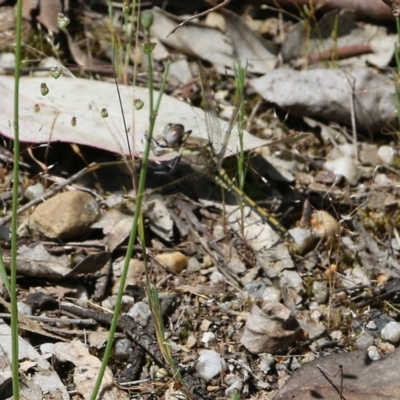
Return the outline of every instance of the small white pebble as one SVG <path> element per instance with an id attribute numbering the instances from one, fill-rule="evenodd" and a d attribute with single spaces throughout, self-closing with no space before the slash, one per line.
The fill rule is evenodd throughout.
<path id="1" fill-rule="evenodd" d="M 86 309 L 89 298 L 89 296 L 86 287 L 82 286 L 78 285 L 80 286 L 77 286 L 76 298 L 78 299 L 77 302 L 78 305 Z"/>
<path id="2" fill-rule="evenodd" d="M 214 271 L 210 276 L 210 280 L 211 284 L 216 286 L 222 284 L 223 284 L 226 282 L 226 278 L 219 272 L 218 271 Z"/>
<path id="3" fill-rule="evenodd" d="M 264 301 L 268 301 L 279 302 L 281 297 L 281 291 L 278 289 L 272 286 L 269 286 L 265 288 L 262 294 L 262 298 Z"/>
<path id="4" fill-rule="evenodd" d="M 370 329 L 371 330 L 376 330 L 377 328 L 377 327 L 374 321 L 372 320 L 368 322 L 366 326 L 366 328 Z"/>
<path id="5" fill-rule="evenodd" d="M 40 345 L 40 351 L 42 355 L 44 358 L 48 358 L 52 356 L 54 353 L 54 344 L 52 343 L 42 343 L 44 344 Z"/>
<path id="6" fill-rule="evenodd" d="M 26 315 L 32 315 L 32 306 L 23 302 L 17 302 L 17 308 L 20 313 Z"/>
<path id="7" fill-rule="evenodd" d="M 142 327 L 146 327 L 151 317 L 151 312 L 148 304 L 143 302 L 139 302 L 135 304 L 131 307 L 131 309 L 126 313 L 129 315 L 134 319 L 134 321 Z"/>
<path id="8" fill-rule="evenodd" d="M 368 355 L 371 360 L 376 361 L 380 359 L 381 357 L 377 347 L 375 346 L 370 346 L 368 349 Z"/>
<path id="9" fill-rule="evenodd" d="M 315 236 L 311 230 L 298 227 L 289 230 L 290 235 L 292 236 L 295 241 L 297 246 L 298 246 L 300 252 L 310 247 L 315 240 Z"/>
<path id="10" fill-rule="evenodd" d="M 1 68 L 5 68 L 7 67 L 14 68 L 15 64 L 15 56 L 13 53 L 7 52 L 2 52 L 0 55 L 0 62 Z"/>
<path id="11" fill-rule="evenodd" d="M 29 201 L 33 200 L 42 196 L 44 192 L 44 187 L 42 183 L 39 182 L 26 188 L 25 192 L 25 196 Z"/>
<path id="12" fill-rule="evenodd" d="M 186 347 L 190 349 L 194 347 L 195 346 L 197 342 L 197 337 L 192 334 L 188 336 L 186 343 Z"/>
<path id="13" fill-rule="evenodd" d="M 334 331 L 332 331 L 330 335 L 331 339 L 334 341 L 339 342 L 342 337 L 342 332 L 338 330 Z"/>
<path id="14" fill-rule="evenodd" d="M 379 158 L 381 162 L 387 165 L 392 165 L 395 157 L 396 157 L 397 153 L 395 149 L 391 146 L 385 145 L 379 147 L 377 153 Z"/>
<path id="15" fill-rule="evenodd" d="M 400 338 L 400 326 L 399 322 L 391 321 L 382 329 L 381 334 L 382 339 L 388 341 L 392 343 L 396 343 L 399 342 Z"/>
<path id="16" fill-rule="evenodd" d="M 211 343 L 209 342 L 214 342 L 216 338 L 215 334 L 212 332 L 205 332 L 202 337 L 201 341 L 206 344 Z"/>
<path id="17" fill-rule="evenodd" d="M 226 235 L 226 228 L 225 228 L 221 225 L 219 224 L 214 226 L 213 235 L 213 236 L 215 239 L 217 241 L 224 238 Z"/>
<path id="18" fill-rule="evenodd" d="M 203 319 L 200 325 L 200 329 L 204 332 L 207 332 L 209 328 L 212 323 L 213 322 L 207 319 Z"/>
<path id="19" fill-rule="evenodd" d="M 316 322 L 319 322 L 322 316 L 322 314 L 320 310 L 318 309 L 314 309 L 310 314 L 311 321 L 312 320 Z"/>
<path id="20" fill-rule="evenodd" d="M 207 381 L 211 379 L 217 375 L 220 374 L 226 370 L 226 362 L 216 351 L 212 350 L 204 350 L 200 355 L 196 363 L 195 368 L 196 371 L 200 377 Z"/>
<path id="21" fill-rule="evenodd" d="M 358 167 L 352 158 L 345 156 L 335 160 L 329 160 L 325 162 L 324 167 L 327 170 L 332 172 L 336 175 L 340 176 L 344 176 L 351 185 L 356 185 L 361 175 L 361 173 Z"/>
<path id="22" fill-rule="evenodd" d="M 313 290 L 315 301 L 319 303 L 325 303 L 327 299 L 328 295 L 328 291 L 327 286 L 325 283 L 318 281 L 314 281 L 313 284 Z"/>
<path id="23" fill-rule="evenodd" d="M 195 257 L 190 257 L 188 261 L 187 272 L 190 273 L 197 272 L 201 270 L 201 266 L 199 262 Z"/>

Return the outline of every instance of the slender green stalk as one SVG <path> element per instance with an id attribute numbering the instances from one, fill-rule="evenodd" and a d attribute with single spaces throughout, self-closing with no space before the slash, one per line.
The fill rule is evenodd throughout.
<path id="1" fill-rule="evenodd" d="M 397 42 L 395 45 L 395 57 L 397 69 L 397 77 L 396 81 L 398 82 L 398 78 L 400 75 L 400 18 L 396 17 L 396 23 L 397 33 L 398 35 Z M 397 106 L 396 108 L 398 121 L 400 121 L 400 88 L 398 83 L 395 84 L 397 99 Z"/>
<path id="2" fill-rule="evenodd" d="M 133 0 L 131 5 L 130 6 L 130 10 L 131 12 L 129 18 L 126 14 L 124 18 L 125 19 L 126 33 L 128 36 L 128 42 L 125 49 L 124 71 L 127 71 L 128 69 L 129 62 L 133 47 L 133 42 L 135 35 L 133 34 L 134 30 L 133 26 L 134 27 L 136 23 L 136 0 Z M 130 30 L 128 28 L 130 22 L 132 27 Z"/>
<path id="3" fill-rule="evenodd" d="M 156 107 L 154 109 L 153 80 L 153 74 L 151 54 L 151 49 L 153 45 L 150 42 L 150 35 L 149 30 L 150 26 L 145 25 L 146 44 L 144 46 L 145 53 L 149 52 L 148 56 L 149 60 L 148 66 L 149 86 L 149 107 L 150 111 L 149 120 L 149 127 L 147 137 L 147 141 L 142 160 L 142 168 L 140 174 L 138 188 L 138 193 L 132 226 L 127 249 L 124 266 L 122 271 L 118 293 L 112 321 L 110 328 L 109 337 L 102 362 L 96 382 L 91 396 L 91 400 L 96 400 L 112 349 L 118 320 L 121 309 L 122 299 L 131 257 L 133 253 L 133 248 L 136 241 L 138 230 L 140 226 L 141 212 L 141 208 L 146 179 L 148 163 L 153 132 L 158 109 L 161 102 L 162 93 L 164 92 L 169 68 L 166 68 L 163 81 Z"/>
<path id="4" fill-rule="evenodd" d="M 245 151 L 243 139 L 244 137 L 244 122 L 245 112 L 244 110 L 245 104 L 243 100 L 239 105 L 240 107 L 238 118 L 238 130 L 239 148 L 237 161 L 238 165 L 238 185 L 241 190 L 244 189 L 246 173 L 246 165 L 244 161 Z M 236 86 L 236 90 L 238 99 L 244 99 L 245 89 L 245 81 L 247 72 L 247 68 L 248 64 L 246 59 L 246 65 L 243 67 L 240 60 L 234 63 L 234 71 Z M 242 235 L 244 235 L 244 207 L 243 203 L 240 204 L 241 216 L 241 221 Z"/>
<path id="5" fill-rule="evenodd" d="M 14 83 L 15 81 L 14 92 L 14 146 L 13 153 L 14 157 L 13 174 L 13 192 L 12 211 L 11 234 L 11 281 L 10 285 L 11 295 L 11 324 L 12 346 L 12 360 L 11 364 L 13 380 L 12 378 L 13 396 L 14 400 L 19 400 L 20 396 L 19 387 L 19 350 L 17 296 L 17 284 L 16 280 L 17 274 L 17 267 L 16 263 L 17 253 L 17 221 L 19 177 L 19 155 L 20 151 L 19 142 L 19 87 L 21 59 L 22 35 L 22 0 L 18 0 L 17 5 L 16 38 Z"/>
<path id="6" fill-rule="evenodd" d="M 245 180 L 245 175 L 246 175 L 244 159 L 245 152 L 243 140 L 244 134 L 244 121 L 245 113 L 244 109 L 245 105 L 244 101 L 240 104 L 240 108 L 238 116 L 238 127 L 239 149 L 238 165 L 239 177 L 238 187 L 243 191 Z M 243 68 L 239 59 L 234 65 L 234 70 L 236 86 L 236 90 L 238 99 L 244 98 L 245 88 L 245 82 L 247 71 L 248 64 L 246 60 L 246 64 Z"/>
<path id="7" fill-rule="evenodd" d="M 165 339 L 165 332 L 162 319 L 162 312 L 158 295 L 158 292 L 154 285 L 150 282 L 147 265 L 147 255 L 145 246 L 143 244 L 143 252 L 145 264 L 146 282 L 146 293 L 149 301 L 149 305 L 155 324 L 155 332 L 160 350 L 165 360 L 169 365 L 174 376 L 177 376 L 181 383 L 183 383 L 182 379 L 174 363 L 169 345 Z M 146 43 L 147 51 L 144 52 L 147 56 L 148 70 L 149 92 L 150 113 L 149 118 L 150 129 L 152 131 L 155 123 L 157 112 L 160 106 L 161 100 L 161 96 L 165 89 L 166 80 L 169 70 L 169 64 L 167 66 L 159 96 L 155 108 L 154 108 L 153 86 L 154 88 L 153 75 L 153 69 L 151 52 L 153 45 L 150 41 L 150 36 L 149 32 L 146 32 Z M 150 143 L 151 137 L 147 139 Z M 144 233 L 142 229 L 142 234 L 144 237 Z"/>

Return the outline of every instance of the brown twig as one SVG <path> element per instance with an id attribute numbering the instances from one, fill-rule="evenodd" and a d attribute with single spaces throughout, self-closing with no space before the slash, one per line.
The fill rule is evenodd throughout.
<path id="1" fill-rule="evenodd" d="M 201 17 L 210 13 L 228 4 L 232 0 L 224 0 L 223 2 L 201 13 L 199 13 L 187 19 L 176 26 L 167 36 L 167 39 L 171 34 L 175 33 L 175 31 L 181 27 L 182 27 L 187 23 L 199 17 Z"/>

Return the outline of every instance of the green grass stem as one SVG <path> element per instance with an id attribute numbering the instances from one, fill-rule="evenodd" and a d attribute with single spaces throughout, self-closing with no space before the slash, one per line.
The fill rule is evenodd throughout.
<path id="1" fill-rule="evenodd" d="M 113 316 L 108 339 L 104 355 L 97 379 L 91 396 L 91 400 L 96 400 L 112 349 L 118 320 L 121 309 L 122 299 L 130 261 L 133 253 L 133 248 L 137 238 L 138 230 L 140 226 L 140 220 L 142 216 L 141 212 L 143 196 L 145 189 L 146 176 L 151 144 L 158 108 L 160 106 L 162 94 L 164 93 L 169 70 L 168 65 L 165 70 L 163 82 L 159 94 L 155 109 L 154 107 L 153 78 L 153 73 L 151 51 L 147 53 L 148 61 L 149 93 L 149 107 L 150 111 L 149 120 L 149 127 L 147 135 L 147 141 L 142 160 L 142 166 L 139 179 L 138 192 L 131 232 L 129 238 L 127 250 L 124 265 L 120 279 L 120 284 Z M 151 49 L 149 27 L 145 31 L 146 42 L 145 45 L 147 49 Z"/>

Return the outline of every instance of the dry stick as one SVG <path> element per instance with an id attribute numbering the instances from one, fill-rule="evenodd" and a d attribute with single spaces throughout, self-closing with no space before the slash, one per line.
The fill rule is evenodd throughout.
<path id="1" fill-rule="evenodd" d="M 357 143 L 356 121 L 355 118 L 355 108 L 354 97 L 356 94 L 356 82 L 353 78 L 351 83 L 350 81 L 351 77 L 350 79 L 347 75 L 346 80 L 350 88 L 349 94 L 350 104 L 350 110 L 353 139 L 353 143 L 355 155 L 355 158 L 358 162 L 359 158 Z"/>
<path id="2" fill-rule="evenodd" d="M 77 173 L 73 175 L 62 183 L 50 190 L 46 192 L 41 196 L 29 202 L 22 206 L 17 210 L 17 214 L 18 214 L 41 202 L 57 193 L 65 187 L 86 173 L 92 170 L 97 169 L 98 164 L 92 163 Z M 0 219 L 0 225 L 3 225 L 11 220 L 12 216 L 8 215 Z"/>
<path id="3" fill-rule="evenodd" d="M 232 0 L 224 0 L 223 2 L 216 6 L 201 13 L 195 15 L 187 19 L 181 23 L 176 26 L 167 36 L 167 38 L 172 34 L 178 29 L 181 27 L 182 27 L 187 23 L 199 17 L 201 17 L 208 14 L 213 11 L 217 10 L 217 9 L 222 7 L 228 4 Z"/>
<path id="4" fill-rule="evenodd" d="M 92 319 L 73 319 L 69 318 L 67 319 L 59 318 L 55 318 L 40 316 L 26 315 L 27 318 L 35 321 L 51 323 L 76 324 L 93 325 L 97 325 L 96 321 Z M 0 318 L 11 318 L 11 314 L 7 313 L 0 313 Z"/>

